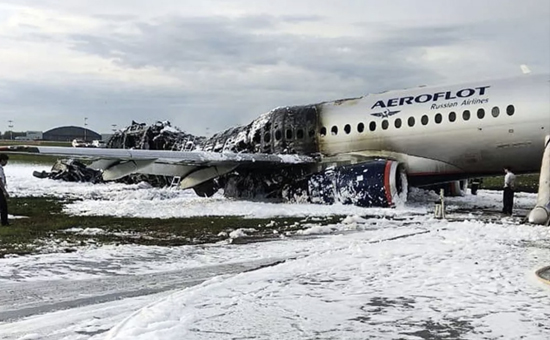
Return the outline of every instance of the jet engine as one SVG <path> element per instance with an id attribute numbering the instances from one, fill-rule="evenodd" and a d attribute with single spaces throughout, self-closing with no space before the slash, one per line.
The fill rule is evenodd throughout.
<path id="1" fill-rule="evenodd" d="M 256 170 L 252 172 L 239 171 L 220 178 L 219 181 L 226 197 L 241 198 L 271 199 L 298 202 L 308 201 L 312 203 L 329 204 L 337 203 L 357 205 L 363 207 L 392 207 L 399 201 L 406 201 L 407 191 L 407 178 L 403 166 L 398 162 L 391 160 L 375 160 L 363 163 L 330 167 L 320 172 L 312 172 L 310 167 L 293 167 L 289 168 Z"/>
<path id="2" fill-rule="evenodd" d="M 405 201 L 407 193 L 407 179 L 404 169 L 398 162 L 390 160 L 374 160 L 369 162 L 328 168 L 322 172 L 311 175 L 308 180 L 308 194 L 311 202 L 329 204 L 337 202 L 365 207 L 393 207 L 397 201 Z"/>

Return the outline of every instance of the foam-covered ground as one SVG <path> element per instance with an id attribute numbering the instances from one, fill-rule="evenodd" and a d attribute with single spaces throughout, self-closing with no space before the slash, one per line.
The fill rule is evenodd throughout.
<path id="1" fill-rule="evenodd" d="M 493 212 L 500 209 L 502 192 L 481 190 L 478 196 L 448 198 L 449 220 L 435 220 L 431 213 L 436 195 L 420 190 L 411 191 L 408 202 L 395 209 L 369 209 L 339 205 L 279 204 L 233 201 L 218 196 L 208 199 L 194 197 L 191 192 L 114 184 L 97 185 L 59 182 L 31 177 L 32 170 L 49 170 L 45 167 L 11 164 L 6 169 L 10 191 L 15 195 L 50 195 L 82 199 L 66 206 L 70 214 L 161 217 L 208 215 L 237 215 L 249 217 L 349 215 L 346 219 L 333 225 L 321 227 L 313 222 L 301 233 L 317 237 L 283 238 L 277 241 L 237 245 L 225 242 L 203 246 L 164 247 L 124 246 L 83 247 L 71 254 L 50 254 L 0 259 L 0 339 L 363 339 L 367 338 L 396 339 L 546 339 L 550 333 L 550 287 L 535 278 L 535 271 L 550 263 L 550 228 L 523 224 L 522 216 L 503 217 Z M 130 284 L 138 290 L 161 285 L 169 272 L 178 277 L 189 275 L 194 284 L 177 283 L 156 294 L 122 298 L 79 307 L 45 308 L 59 301 L 99 295 L 91 286 L 111 283 L 109 294 L 121 293 Z M 536 195 L 517 193 L 515 208 L 520 215 L 535 204 Z M 57 293 L 47 290 L 48 286 L 65 288 Z M 234 270 L 246 263 L 248 270 Z"/>

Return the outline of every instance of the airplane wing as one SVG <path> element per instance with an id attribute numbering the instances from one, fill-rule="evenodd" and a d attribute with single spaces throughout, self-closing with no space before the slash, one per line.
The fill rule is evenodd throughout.
<path id="1" fill-rule="evenodd" d="M 39 146 L 0 146 L 0 152 L 5 152 L 23 154 L 29 153 L 42 155 L 94 160 L 103 159 L 132 160 L 153 160 L 157 163 L 205 166 L 233 164 L 255 163 L 256 164 L 294 164 L 315 163 L 314 158 L 302 155 L 282 155 L 255 153 L 251 154 L 247 153 L 222 153 L 202 151 L 181 151 L 159 150 L 125 149 L 92 148 L 55 147 Z"/>
<path id="2" fill-rule="evenodd" d="M 208 180 L 232 171 L 238 167 L 256 168 L 273 166 L 277 165 L 282 166 L 286 165 L 311 164 L 317 161 L 312 157 L 301 155 L 285 155 L 254 153 L 221 153 L 201 151 L 180 151 L 158 150 L 124 149 L 93 148 L 55 147 L 39 146 L 0 146 L 0 152 L 23 154 L 32 154 L 89 160 L 93 162 L 88 167 L 103 171 L 103 180 L 114 180 L 133 173 L 172 176 L 178 176 L 183 179 L 180 185 L 185 188 L 189 188 Z"/>

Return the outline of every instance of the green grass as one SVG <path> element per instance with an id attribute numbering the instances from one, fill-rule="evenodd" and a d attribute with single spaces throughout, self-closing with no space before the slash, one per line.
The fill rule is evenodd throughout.
<path id="1" fill-rule="evenodd" d="M 276 236 L 274 229 L 279 233 L 301 229 L 305 218 L 287 218 L 247 219 L 239 217 L 202 217 L 159 219 L 143 218 L 122 218 L 103 216 L 69 216 L 62 212 L 63 206 L 67 201 L 54 198 L 10 198 L 9 203 L 10 214 L 30 217 L 12 220 L 10 227 L 0 227 L 0 258 L 10 254 L 24 255 L 38 252 L 43 245 L 49 242 L 66 244 L 58 249 L 61 251 L 73 251 L 76 246 L 91 244 L 133 244 L 167 246 L 175 246 L 216 242 L 226 239 L 229 232 L 241 228 L 256 228 L 257 231 L 250 234 L 250 238 L 263 238 Z M 100 228 L 107 234 L 95 235 L 80 235 L 63 231 L 70 228 Z M 340 221 L 344 216 L 335 216 L 322 220 L 319 224 L 328 224 Z"/>
<path id="2" fill-rule="evenodd" d="M 539 174 L 526 174 L 524 175 L 518 175 L 516 179 L 516 191 L 527 192 L 538 192 Z M 480 188 L 482 189 L 495 190 L 502 190 L 504 181 L 504 175 L 484 178 Z"/>

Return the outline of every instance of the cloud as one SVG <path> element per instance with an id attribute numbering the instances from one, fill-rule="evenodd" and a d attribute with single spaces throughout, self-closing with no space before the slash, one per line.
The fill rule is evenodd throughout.
<path id="1" fill-rule="evenodd" d="M 342 79 L 359 78 L 369 79 L 369 76 L 397 73 L 404 77 L 424 71 L 420 65 L 411 63 L 406 57 L 419 55 L 424 47 L 452 45 L 460 39 L 455 28 L 411 29 L 380 33 L 377 39 L 366 40 L 362 37 L 351 36 L 335 38 L 327 37 L 307 37 L 283 33 L 262 33 L 264 31 L 278 26 L 277 18 L 264 16 L 251 18 L 245 17 L 236 19 L 220 18 L 170 18 L 152 23 L 134 23 L 139 30 L 139 34 L 115 34 L 109 37 L 89 35 L 72 35 L 73 48 L 79 51 L 113 60 L 120 65 L 131 68 L 151 66 L 176 74 L 190 72 L 211 72 L 214 78 L 218 78 L 218 72 L 236 72 L 249 73 L 253 80 L 254 71 L 265 66 L 271 68 L 293 67 L 299 72 L 308 72 L 333 75 Z"/>
<path id="2" fill-rule="evenodd" d="M 519 65 L 527 63 L 535 71 L 547 72 L 550 68 L 550 22 L 544 15 L 549 10 L 531 11 L 542 2 L 526 1 L 519 10 L 513 2 L 490 3 L 475 10 L 466 4 L 449 6 L 449 12 L 438 9 L 441 4 L 428 1 L 419 7 L 408 7 L 407 2 L 394 2 L 392 6 L 365 2 L 346 2 L 349 6 L 334 6 L 322 1 L 312 8 L 307 0 L 285 10 L 280 3 L 238 1 L 229 3 L 212 0 L 188 7 L 186 13 L 167 1 L 160 1 L 155 8 L 138 1 L 127 7 L 109 2 L 69 4 L 52 0 L 48 2 L 26 1 L 27 8 L 9 7 L 10 24 L 0 25 L 0 71 L 3 75 L 0 85 L 0 111 L 5 113 L 24 112 L 29 121 L 26 130 L 47 129 L 57 125 L 77 124 L 87 115 L 92 129 L 95 116 L 100 132 L 110 130 L 111 123 L 121 125 L 134 119 L 140 121 L 169 120 L 190 132 L 202 133 L 207 125 L 212 131 L 246 123 L 275 106 L 305 104 L 424 84 L 446 83 L 519 74 Z M 168 15 L 169 8 L 178 8 Z"/>

